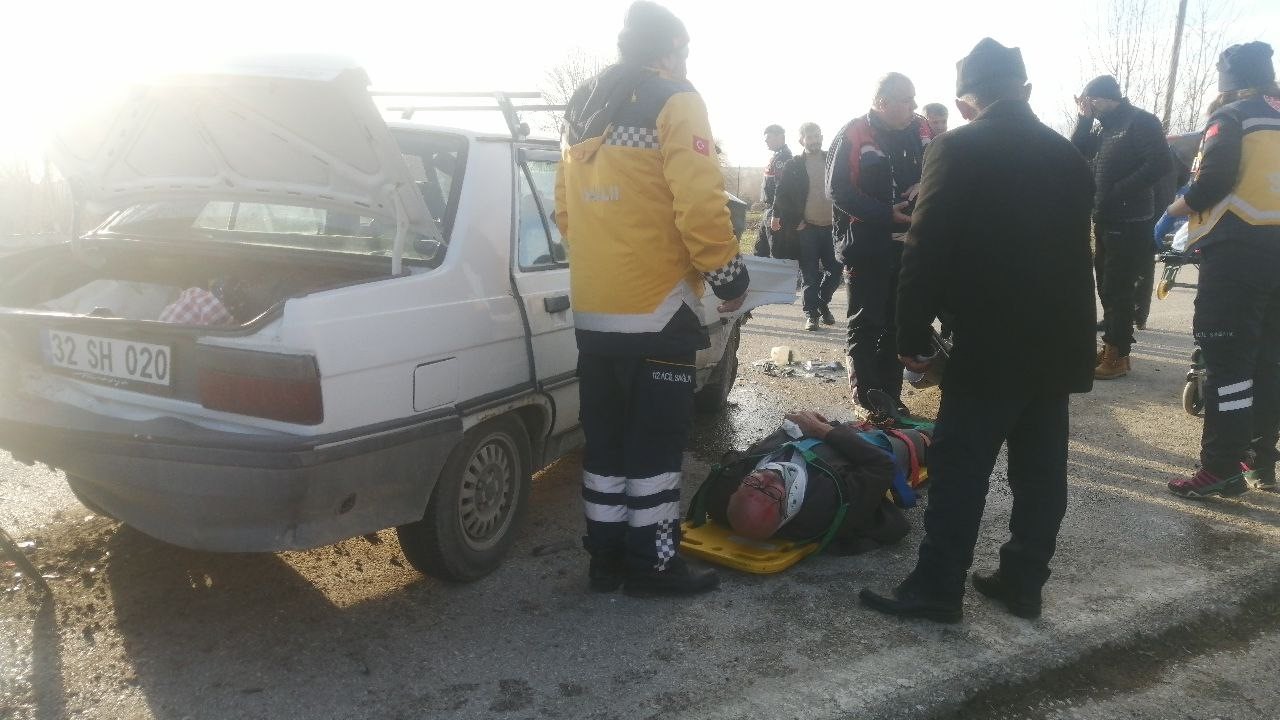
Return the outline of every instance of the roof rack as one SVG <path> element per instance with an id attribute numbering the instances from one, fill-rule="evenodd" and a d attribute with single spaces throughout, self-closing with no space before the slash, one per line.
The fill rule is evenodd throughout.
<path id="1" fill-rule="evenodd" d="M 374 90 L 369 93 L 373 98 L 407 98 L 409 102 L 386 107 L 386 111 L 400 113 L 401 119 L 410 120 L 416 111 L 501 111 L 513 138 L 518 141 L 528 138 L 530 132 L 529 125 L 520 119 L 519 113 L 523 111 L 564 111 L 568 106 L 548 104 L 515 104 L 513 100 L 543 99 L 540 92 L 477 91 L 457 92 L 390 90 Z M 446 105 L 416 104 L 411 101 L 415 98 L 425 99 L 464 98 L 493 101 L 493 104 Z"/>

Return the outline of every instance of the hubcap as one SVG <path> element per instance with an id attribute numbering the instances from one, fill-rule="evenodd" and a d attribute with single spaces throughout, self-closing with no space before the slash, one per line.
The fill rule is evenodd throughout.
<path id="1" fill-rule="evenodd" d="M 473 549 L 483 550 L 493 546 L 502 537 L 510 523 L 517 486 L 518 454 L 513 442 L 505 435 L 495 434 L 486 438 L 476 449 L 465 468 L 459 500 L 459 516 L 465 540 Z"/>

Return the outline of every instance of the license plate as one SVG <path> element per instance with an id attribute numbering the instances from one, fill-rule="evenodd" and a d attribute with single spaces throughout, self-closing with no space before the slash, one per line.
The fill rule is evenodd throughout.
<path id="1" fill-rule="evenodd" d="M 46 335 L 45 357 L 50 364 L 57 367 L 99 376 L 164 386 L 170 386 L 171 350 L 168 346 L 49 330 Z"/>

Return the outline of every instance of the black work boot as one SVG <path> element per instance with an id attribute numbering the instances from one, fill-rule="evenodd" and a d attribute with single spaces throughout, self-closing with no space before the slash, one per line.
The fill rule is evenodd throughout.
<path id="1" fill-rule="evenodd" d="M 590 589 L 594 592 L 613 592 L 621 586 L 626 573 L 623 548 L 593 550 L 589 538 L 583 536 L 583 545 L 591 554 L 588 575 Z"/>
<path id="2" fill-rule="evenodd" d="M 835 325 L 835 318 L 829 308 L 824 304 L 820 310 L 821 320 L 824 325 Z"/>
<path id="3" fill-rule="evenodd" d="M 998 570 L 990 574 L 976 573 L 972 574 L 972 583 L 975 589 L 983 595 L 1002 603 L 1011 614 L 1024 619 L 1035 619 L 1041 615 L 1042 603 L 1041 591 L 1019 586 L 1010 581 Z"/>
<path id="4" fill-rule="evenodd" d="M 623 590 L 626 594 L 636 597 L 683 596 L 698 594 L 716 589 L 719 585 L 719 577 L 713 569 L 694 569 L 682 558 L 678 556 L 671 559 L 662 571 L 651 569 L 640 571 L 632 569 L 627 574 Z"/>
<path id="5" fill-rule="evenodd" d="M 889 595 L 884 595 L 865 588 L 858 593 L 863 604 L 872 609 L 885 614 L 905 618 L 919 618 L 941 623 L 959 623 L 963 618 L 962 599 L 958 598 L 954 599 L 931 595 L 916 587 L 908 581 L 904 581 Z"/>
<path id="6" fill-rule="evenodd" d="M 1248 486 L 1260 490 L 1272 492 L 1277 492 L 1276 473 L 1276 466 L 1274 462 L 1264 462 L 1259 460 L 1255 450 L 1250 449 L 1241 465 L 1243 476 Z"/>

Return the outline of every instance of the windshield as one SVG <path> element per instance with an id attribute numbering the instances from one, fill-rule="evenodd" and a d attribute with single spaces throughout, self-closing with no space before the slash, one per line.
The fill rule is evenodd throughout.
<path id="1" fill-rule="evenodd" d="M 396 233 L 395 221 L 301 204 L 270 202 L 246 202 L 211 197 L 207 199 L 162 201 L 136 204 L 116 213 L 97 232 L 178 241 L 189 239 L 391 257 Z M 465 141 L 454 136 L 418 132 L 394 134 L 424 203 L 447 243 L 455 210 L 464 160 Z M 405 261 L 427 261 L 438 259 L 441 249 L 437 243 L 410 236 L 403 255 Z"/>

